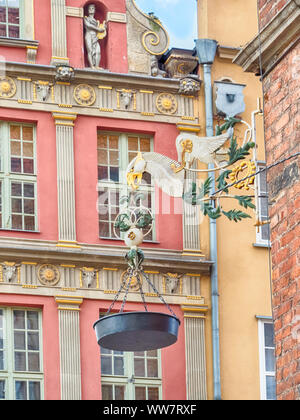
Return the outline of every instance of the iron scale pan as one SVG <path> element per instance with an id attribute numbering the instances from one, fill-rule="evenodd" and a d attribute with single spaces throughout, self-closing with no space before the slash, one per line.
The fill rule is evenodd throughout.
<path id="1" fill-rule="evenodd" d="M 97 341 L 100 346 L 111 350 L 126 351 L 142 351 L 159 349 L 174 344 L 177 340 L 178 330 L 180 322 L 177 317 L 163 313 L 149 312 L 126 312 L 109 315 L 101 318 L 92 325 L 95 330 Z"/>

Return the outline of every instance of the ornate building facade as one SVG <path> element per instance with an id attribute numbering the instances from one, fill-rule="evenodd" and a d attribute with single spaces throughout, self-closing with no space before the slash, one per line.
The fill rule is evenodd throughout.
<path id="1" fill-rule="evenodd" d="M 144 205 L 155 214 L 154 228 L 142 245 L 145 256 L 144 267 L 154 285 L 181 321 L 177 344 L 160 351 L 128 353 L 99 350 L 92 324 L 111 306 L 127 264 L 124 259 L 127 249 L 114 232 L 114 221 L 128 192 L 125 174 L 127 165 L 138 152 L 158 152 L 176 160 L 175 138 L 180 134 L 201 134 L 205 126 L 205 112 L 200 68 L 197 76 L 198 61 L 193 51 L 169 49 L 169 37 L 159 19 L 140 11 L 133 0 L 100 1 L 50 0 L 41 8 L 38 0 L 7 1 L 0 8 L 0 50 L 1 60 L 0 93 L 1 170 L 0 295 L 0 399 L 61 399 L 65 400 L 120 399 L 213 399 L 216 374 L 213 359 L 212 319 L 211 268 L 217 262 L 211 260 L 209 249 L 209 225 L 194 208 L 178 198 L 171 198 L 154 186 L 150 178 L 145 177 L 142 188 Z M 266 369 L 260 367 L 260 354 L 264 354 L 267 344 L 264 339 L 270 315 L 266 269 L 266 236 L 256 235 L 253 223 L 235 230 L 230 223 L 219 221 L 218 261 L 220 281 L 220 339 L 221 359 L 219 369 L 223 399 L 261 398 L 260 389 L 266 389 Z M 247 110 L 243 119 L 251 120 L 251 112 L 256 109 L 257 82 L 231 63 L 239 45 L 226 32 L 220 33 L 208 7 L 202 10 L 199 2 L 199 21 L 206 20 L 207 26 L 201 26 L 199 38 L 214 38 L 220 43 L 212 74 L 215 81 L 229 81 L 247 85 L 245 99 Z M 150 288 L 144 285 L 144 291 L 150 311 L 167 311 Z M 129 292 L 125 310 L 132 311 L 141 309 L 140 295 L 133 287 Z M 121 299 L 115 309 L 120 309 Z"/>

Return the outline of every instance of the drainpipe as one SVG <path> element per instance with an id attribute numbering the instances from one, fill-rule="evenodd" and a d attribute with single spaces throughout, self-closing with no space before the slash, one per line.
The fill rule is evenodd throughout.
<path id="1" fill-rule="evenodd" d="M 213 263 L 211 270 L 211 288 L 212 322 L 212 334 L 213 356 L 213 374 L 214 400 L 221 400 L 220 362 L 219 324 L 219 304 L 218 281 L 218 270 L 217 247 L 217 233 L 216 220 L 210 219 L 210 258 Z M 217 47 L 217 41 L 209 39 L 195 39 L 196 46 L 196 50 L 199 62 L 203 67 L 204 78 L 205 100 L 206 124 L 206 135 L 210 137 L 214 135 L 213 118 L 213 104 L 212 87 L 211 68 L 214 61 Z M 213 171 L 208 173 L 212 180 L 211 194 L 215 193 L 215 172 Z M 213 169 L 214 165 L 209 163 L 208 169 Z"/>

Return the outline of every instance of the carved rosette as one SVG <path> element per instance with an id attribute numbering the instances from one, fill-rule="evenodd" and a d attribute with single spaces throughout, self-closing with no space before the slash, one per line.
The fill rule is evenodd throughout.
<path id="1" fill-rule="evenodd" d="M 139 284 L 142 285 L 143 280 L 141 275 L 137 273 L 133 276 L 129 276 L 127 270 L 121 274 L 120 281 L 121 285 L 125 279 L 125 288 L 126 290 L 129 281 L 131 278 L 129 289 L 131 291 L 138 291 L 140 287 Z M 126 278 L 127 276 L 127 280 Z"/>
<path id="2" fill-rule="evenodd" d="M 177 111 L 178 105 L 175 96 L 169 93 L 162 93 L 160 94 L 159 94 L 156 100 L 156 106 L 159 112 L 165 114 L 173 114 Z"/>
<path id="3" fill-rule="evenodd" d="M 58 269 L 56 266 L 49 264 L 45 264 L 41 266 L 40 266 L 38 270 L 38 278 L 41 284 L 48 286 L 53 286 L 57 284 L 59 282 L 60 278 L 60 274 Z"/>
<path id="4" fill-rule="evenodd" d="M 10 98 L 14 96 L 16 92 L 16 85 L 13 79 L 9 77 L 5 76 L 4 77 L 0 77 L 0 97 L 3 98 Z"/>
<path id="5" fill-rule="evenodd" d="M 77 86 L 76 86 L 74 90 L 74 98 L 76 102 L 80 105 L 86 106 L 90 106 L 93 105 L 96 99 L 96 94 L 94 89 L 92 86 L 85 84 L 81 84 Z"/>

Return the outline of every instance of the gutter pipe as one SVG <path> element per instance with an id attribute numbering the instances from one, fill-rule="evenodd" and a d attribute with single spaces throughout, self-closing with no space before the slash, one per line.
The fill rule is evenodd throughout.
<path id="1" fill-rule="evenodd" d="M 218 281 L 218 267 L 217 244 L 217 231 L 216 220 L 210 219 L 210 258 L 213 263 L 211 269 L 211 288 L 212 322 L 212 336 L 213 358 L 213 378 L 214 400 L 221 400 L 220 360 L 219 318 L 219 304 Z M 213 103 L 212 86 L 211 69 L 214 61 L 217 48 L 217 41 L 209 39 L 197 39 L 195 42 L 197 55 L 200 63 L 203 67 L 204 77 L 205 101 L 206 125 L 206 136 L 210 137 L 214 135 L 213 118 Z M 215 193 L 215 175 L 214 170 L 208 173 L 212 180 L 211 194 Z M 213 169 L 215 165 L 209 164 L 207 169 Z"/>

